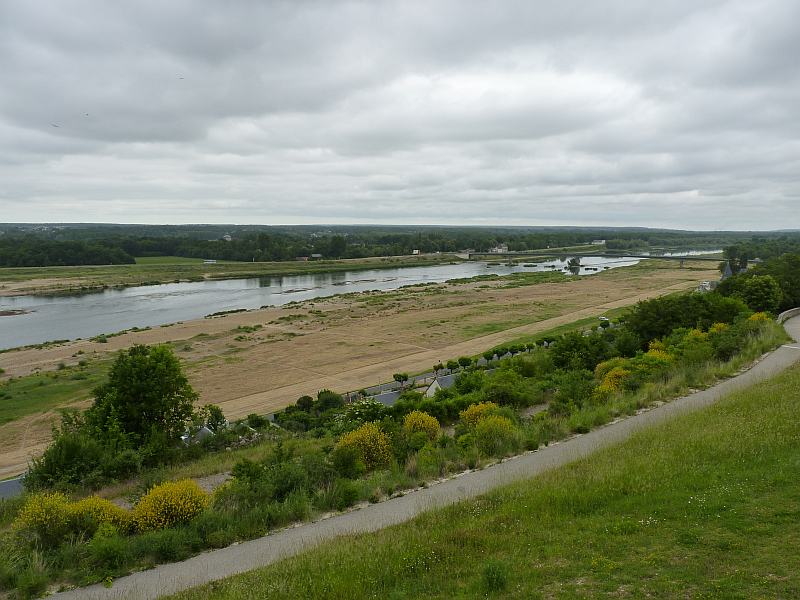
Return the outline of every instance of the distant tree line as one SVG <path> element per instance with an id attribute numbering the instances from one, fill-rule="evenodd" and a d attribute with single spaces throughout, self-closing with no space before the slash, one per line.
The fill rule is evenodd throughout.
<path id="1" fill-rule="evenodd" d="M 89 242 L 77 241 L 53 241 L 33 236 L 0 238 L 0 266 L 7 267 L 22 267 L 76 265 L 130 264 L 135 262 L 133 256 L 117 245 L 104 241 Z"/>
<path id="2" fill-rule="evenodd" d="M 239 261 L 282 261 L 317 255 L 327 258 L 358 258 L 407 255 L 418 249 L 422 253 L 440 252 L 445 253 L 469 249 L 483 253 L 503 243 L 512 251 L 537 250 L 587 244 L 593 240 L 604 239 L 609 249 L 645 249 L 654 247 L 719 249 L 725 246 L 738 255 L 775 255 L 791 246 L 800 248 L 800 235 L 765 235 L 760 237 L 734 232 L 679 232 L 659 230 L 612 228 L 607 229 L 511 227 L 480 228 L 472 227 L 338 226 L 232 226 L 214 225 L 167 226 L 69 224 L 65 225 L 0 225 L 0 266 L 33 266 L 111 264 L 128 264 L 134 262 L 133 257 L 168 256 Z"/>

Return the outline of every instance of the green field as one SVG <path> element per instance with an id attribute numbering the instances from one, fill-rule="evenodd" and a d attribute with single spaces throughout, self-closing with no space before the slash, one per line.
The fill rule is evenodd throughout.
<path id="1" fill-rule="evenodd" d="M 0 384 L 0 425 L 7 423 L 28 415 L 42 413 L 52 409 L 61 408 L 82 400 L 89 399 L 93 388 L 103 382 L 111 360 L 104 361 L 91 361 L 49 372 L 35 374 L 24 377 L 9 379 Z"/>
<path id="2" fill-rule="evenodd" d="M 527 482 L 505 487 L 478 499 L 425 514 L 411 522 L 373 534 L 341 539 L 281 563 L 173 596 L 180 599 L 309 598 L 587 598 L 600 597 L 647 598 L 799 598 L 800 512 L 800 367 L 782 375 L 720 401 L 717 405 L 641 432 L 627 442 Z"/>

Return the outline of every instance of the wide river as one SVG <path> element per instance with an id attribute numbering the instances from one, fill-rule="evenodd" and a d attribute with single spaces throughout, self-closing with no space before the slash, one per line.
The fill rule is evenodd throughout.
<path id="1" fill-rule="evenodd" d="M 569 272 L 566 261 L 557 260 L 513 266 L 475 262 L 429 266 L 352 271 L 295 276 L 218 280 L 143 286 L 107 290 L 67 296 L 30 296 L 0 297 L 0 313 L 20 313 L 0 317 L 0 349 L 4 349 L 56 340 L 85 338 L 135 327 L 151 327 L 199 318 L 217 312 L 236 309 L 251 309 L 269 305 L 279 306 L 294 302 L 346 293 L 373 290 L 391 290 L 414 284 L 443 282 L 452 279 L 491 274 L 504 275 L 517 272 L 556 271 Z M 634 265 L 640 261 L 635 258 L 581 257 L 580 275 L 587 275 L 611 268 Z"/>

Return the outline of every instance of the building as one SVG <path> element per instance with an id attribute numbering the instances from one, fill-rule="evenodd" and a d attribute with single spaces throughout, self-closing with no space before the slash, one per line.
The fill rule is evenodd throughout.
<path id="1" fill-rule="evenodd" d="M 412 251 L 412 255 L 418 255 L 420 254 L 420 250 L 418 249 L 413 249 Z"/>
<path id="2" fill-rule="evenodd" d="M 233 241 L 232 240 L 232 236 L 231 235 L 226 233 L 226 234 L 223 235 L 221 239 L 224 241 L 229 242 Z"/>
<path id="3" fill-rule="evenodd" d="M 216 264 L 217 262 L 217 260 L 213 259 L 204 259 L 203 262 L 203 264 Z"/>
<path id="4" fill-rule="evenodd" d="M 319 253 L 312 253 L 309 257 L 313 260 L 323 259 L 323 255 Z"/>
<path id="5" fill-rule="evenodd" d="M 599 239 L 597 240 L 593 240 L 591 243 L 591 245 L 605 245 L 606 241 L 605 239 Z"/>
<path id="6" fill-rule="evenodd" d="M 507 244 L 499 244 L 489 250 L 489 253 L 506 253 L 510 250 L 509 249 Z"/>

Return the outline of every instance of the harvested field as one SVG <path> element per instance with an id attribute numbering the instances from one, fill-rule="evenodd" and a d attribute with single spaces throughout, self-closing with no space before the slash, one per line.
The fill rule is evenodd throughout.
<path id="1" fill-rule="evenodd" d="M 437 361 L 478 353 L 503 342 L 635 303 L 642 299 L 693 288 L 701 281 L 719 276 L 704 263 L 690 263 L 681 269 L 673 262 L 652 260 L 630 268 L 612 270 L 593 276 L 539 284 L 534 277 L 510 277 L 492 280 L 418 286 L 386 292 L 369 292 L 311 301 L 278 309 L 266 309 L 183 323 L 108 338 L 107 344 L 85 340 L 37 349 L 28 349 L 0 354 L 0 366 L 7 372 L 3 377 L 28 375 L 38 370 L 55 370 L 59 364 L 73 365 L 80 359 L 101 360 L 116 350 L 138 343 L 172 343 L 203 403 L 218 403 L 231 419 L 253 412 L 268 413 L 292 403 L 302 394 L 315 394 L 322 387 L 346 392 L 391 379 L 394 372 L 417 372 L 428 370 Z M 40 451 L 50 438 L 50 424 L 57 414 L 51 411 L 36 418 L 23 418 L 0 426 L 0 476 L 22 471 L 30 454 Z"/>

